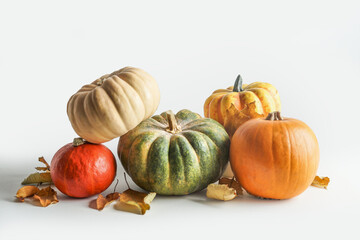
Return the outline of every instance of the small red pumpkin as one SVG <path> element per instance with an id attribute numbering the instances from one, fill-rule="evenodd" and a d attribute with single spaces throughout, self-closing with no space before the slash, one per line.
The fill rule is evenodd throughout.
<path id="1" fill-rule="evenodd" d="M 108 188 L 115 178 L 116 172 L 116 161 L 114 155 L 108 148 L 101 144 L 94 144 L 85 142 L 80 138 L 75 138 L 73 143 L 67 144 L 58 150 L 51 161 L 50 171 L 52 180 L 57 188 L 63 193 L 71 197 L 80 198 L 88 197 L 102 192 Z"/>

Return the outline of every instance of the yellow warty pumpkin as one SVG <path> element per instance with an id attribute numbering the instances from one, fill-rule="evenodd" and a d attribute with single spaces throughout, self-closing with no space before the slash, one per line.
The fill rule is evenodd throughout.
<path id="1" fill-rule="evenodd" d="M 69 99 L 67 106 L 67 113 L 73 128 L 78 135 L 88 141 L 94 143 L 102 143 L 123 135 L 136 126 L 143 120 L 152 116 L 158 107 L 160 99 L 160 95 L 158 85 L 153 77 L 143 70 L 131 67 L 126 67 L 119 70 L 101 77 L 90 84 L 85 85 Z"/>
<path id="2" fill-rule="evenodd" d="M 242 80 L 239 74 L 234 85 L 226 89 L 220 89 L 213 92 L 212 95 L 207 98 L 204 105 L 204 115 L 217 121 L 223 125 L 230 136 L 232 136 L 239 126 L 248 120 L 265 116 L 271 112 L 281 110 L 281 105 L 279 95 L 277 90 L 272 84 L 261 82 L 255 82 L 248 85 L 246 84 L 242 84 Z"/>

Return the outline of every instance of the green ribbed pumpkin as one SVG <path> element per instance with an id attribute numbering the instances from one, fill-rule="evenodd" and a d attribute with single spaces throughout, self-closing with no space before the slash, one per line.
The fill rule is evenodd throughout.
<path id="1" fill-rule="evenodd" d="M 215 121 L 209 118 L 203 118 L 199 115 L 188 110 L 181 110 L 175 115 L 170 111 L 165 112 L 143 121 L 138 126 L 121 137 L 118 146 L 118 154 L 121 162 L 125 170 L 137 185 L 146 190 L 164 195 L 183 195 L 202 190 L 209 184 L 219 179 L 228 161 L 230 140 L 227 133 L 222 125 Z"/>

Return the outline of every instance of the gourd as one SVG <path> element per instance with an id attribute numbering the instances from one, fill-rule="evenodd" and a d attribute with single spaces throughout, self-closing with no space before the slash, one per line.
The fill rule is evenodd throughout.
<path id="1" fill-rule="evenodd" d="M 144 71 L 138 68 L 126 67 L 119 70 L 101 77 L 90 84 L 85 85 L 69 99 L 67 106 L 67 113 L 72 126 L 76 133 L 81 137 L 92 143 L 103 143 L 124 134 L 136 126 L 143 120 L 150 117 L 156 110 L 159 104 L 160 98 L 159 88 L 154 78 Z"/>
<path id="2" fill-rule="evenodd" d="M 80 138 L 75 138 L 73 143 L 66 144 L 56 152 L 52 159 L 50 167 L 50 172 L 52 180 L 57 188 L 63 193 L 71 197 L 80 198 L 88 197 L 102 192 L 108 188 L 115 178 L 116 172 L 116 161 L 114 156 L 108 148 L 101 144 L 94 144 L 85 142 Z"/>
<path id="3" fill-rule="evenodd" d="M 286 199 L 294 197 L 305 191 L 312 182 L 316 174 L 319 162 L 319 147 L 316 136 L 310 128 L 302 121 L 295 119 L 281 117 L 280 112 L 272 112 L 266 118 L 249 120 L 239 127 L 232 138 L 230 150 L 230 164 L 236 178 L 247 192 L 253 195 L 265 198 L 278 199 Z"/>
<path id="4" fill-rule="evenodd" d="M 236 130 L 241 124 L 250 119 L 265 116 L 269 113 L 275 111 L 281 111 L 281 105 L 278 92 L 274 86 L 268 83 L 260 82 L 255 82 L 248 85 L 246 84 L 242 84 L 242 79 L 239 74 L 234 85 L 226 89 L 220 89 L 213 92 L 212 95 L 207 98 L 204 105 L 204 115 L 217 121 L 223 125 L 230 136 L 231 137 Z"/>
<path id="5" fill-rule="evenodd" d="M 223 172 L 225 166 L 228 162 L 229 148 L 230 143 L 228 135 L 222 125 L 211 119 L 207 118 L 203 118 L 199 115 L 188 110 L 181 110 L 175 115 L 170 111 L 165 112 L 143 121 L 138 126 L 121 137 L 118 146 L 118 155 L 125 170 L 137 185 L 148 191 L 164 195 L 183 195 L 202 190 L 209 184 L 218 180 Z"/>

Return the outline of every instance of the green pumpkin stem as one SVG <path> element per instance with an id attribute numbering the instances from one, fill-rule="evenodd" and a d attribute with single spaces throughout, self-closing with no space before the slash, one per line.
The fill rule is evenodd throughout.
<path id="1" fill-rule="evenodd" d="M 165 130 L 168 132 L 176 134 L 176 133 L 181 132 L 181 128 L 177 123 L 175 116 L 171 110 L 169 110 L 166 112 L 167 116 L 167 120 L 169 124 L 169 127 Z"/>
<path id="2" fill-rule="evenodd" d="M 239 74 L 236 79 L 235 84 L 234 82 L 233 92 L 241 92 L 243 91 L 242 87 L 242 83 L 243 81 L 240 75 L 241 74 Z"/>
<path id="3" fill-rule="evenodd" d="M 281 117 L 280 111 L 275 111 L 268 114 L 268 116 L 264 119 L 267 120 L 274 121 L 279 120 L 283 120 L 282 115 Z"/>
<path id="4" fill-rule="evenodd" d="M 76 147 L 84 144 L 85 142 L 85 140 L 84 139 L 79 137 L 80 138 L 74 138 L 73 142 L 73 146 Z"/>

